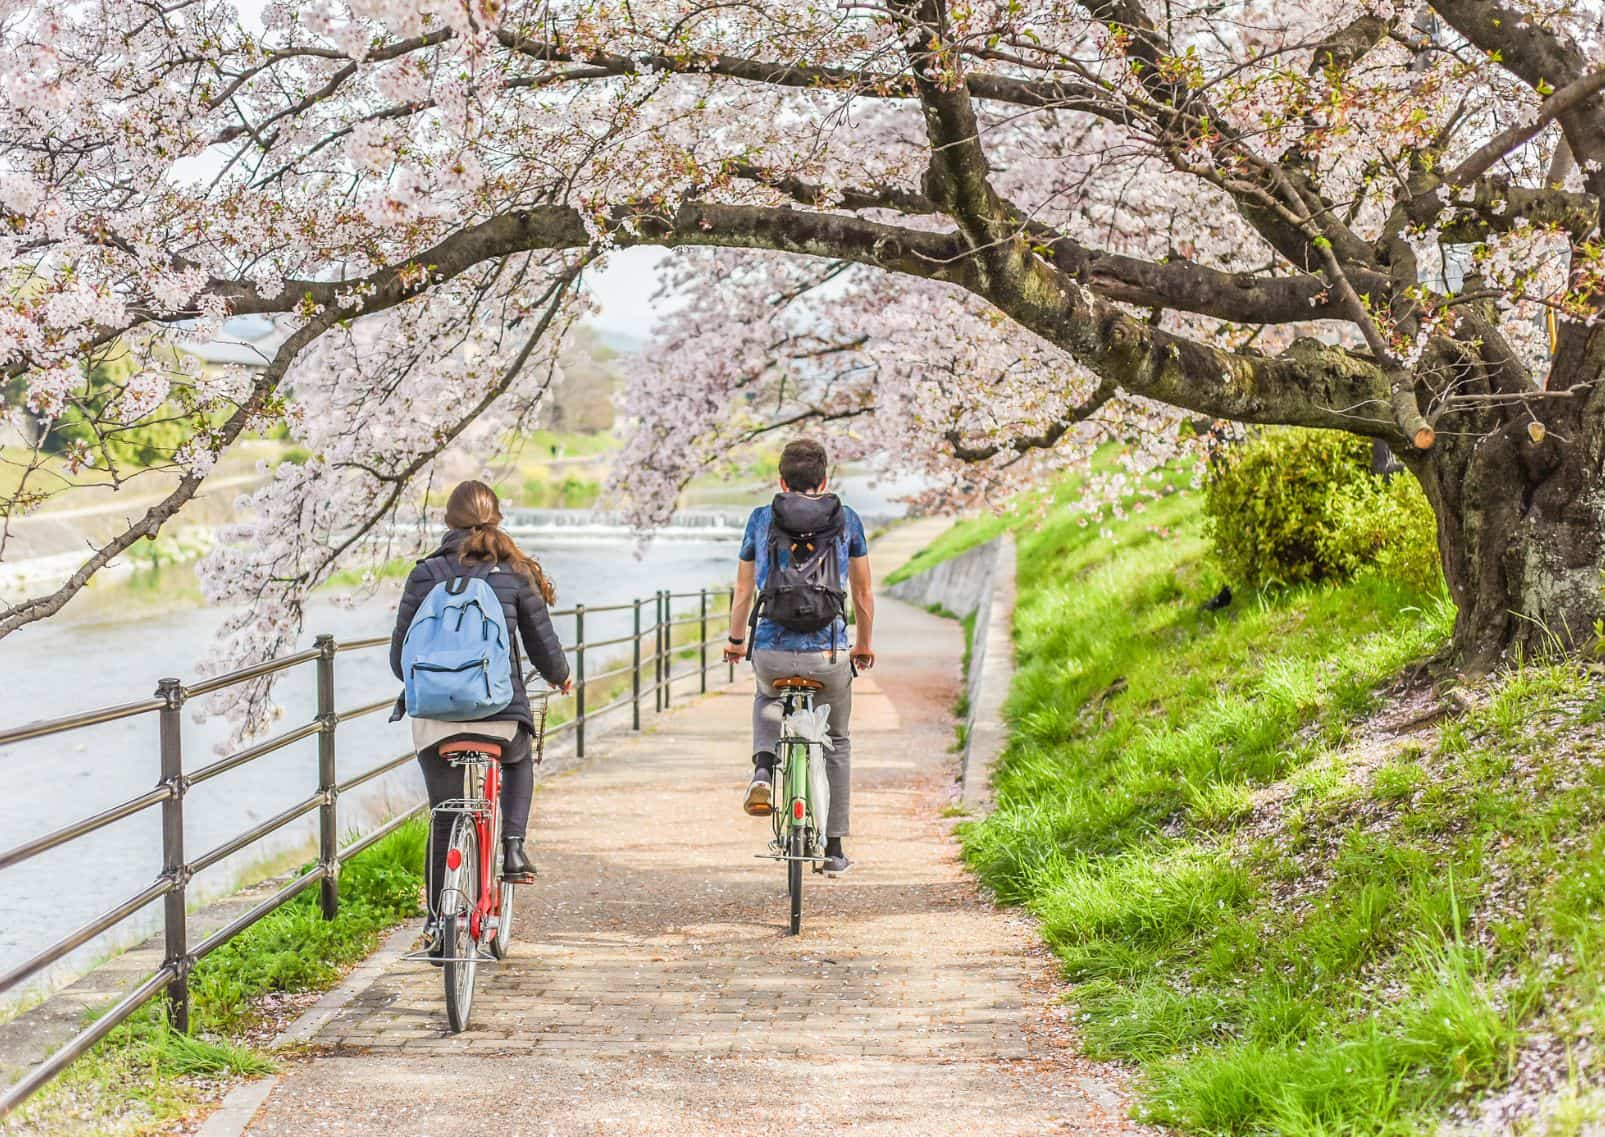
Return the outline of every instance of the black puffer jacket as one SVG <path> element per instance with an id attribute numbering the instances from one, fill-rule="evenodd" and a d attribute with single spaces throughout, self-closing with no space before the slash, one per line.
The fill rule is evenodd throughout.
<path id="1" fill-rule="evenodd" d="M 404 585 L 390 651 L 391 668 L 397 679 L 402 679 L 402 645 L 416 611 L 438 579 L 462 575 L 480 576 L 488 581 L 502 605 L 504 618 L 511 634 L 523 643 L 522 651 L 514 650 L 514 698 L 507 708 L 486 717 L 485 721 L 518 720 L 533 730 L 533 721 L 525 688 L 517 671 L 521 663 L 531 665 L 547 682 L 560 687 L 571 673 L 544 599 L 525 576 L 506 567 L 481 563 L 463 564 L 455 552 L 466 536 L 465 530 L 448 530 L 439 548 L 415 566 Z M 398 699 L 392 722 L 405 714 L 405 694 Z M 439 577 L 432 572 L 428 562 L 441 557 L 444 571 Z"/>

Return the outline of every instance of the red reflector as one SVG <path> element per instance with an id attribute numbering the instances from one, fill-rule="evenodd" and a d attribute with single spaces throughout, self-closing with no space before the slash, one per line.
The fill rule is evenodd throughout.
<path id="1" fill-rule="evenodd" d="M 795 821 L 800 822 L 804 820 L 805 812 L 805 804 L 803 799 L 794 799 L 793 806 L 793 816 Z"/>
<path id="2" fill-rule="evenodd" d="M 455 870 L 461 866 L 462 862 L 462 855 L 459 849 L 453 848 L 448 851 L 446 862 L 448 869 Z"/>

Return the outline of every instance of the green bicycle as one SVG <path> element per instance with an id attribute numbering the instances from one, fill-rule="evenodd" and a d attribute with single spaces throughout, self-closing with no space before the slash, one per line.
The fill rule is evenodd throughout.
<path id="1" fill-rule="evenodd" d="M 782 700 L 782 718 L 774 771 L 775 803 L 771 812 L 773 836 L 768 853 L 758 855 L 784 862 L 787 867 L 790 935 L 798 935 L 802 921 L 803 864 L 812 864 L 814 872 L 822 871 L 824 859 L 824 820 L 828 813 L 828 781 L 824 773 L 824 743 L 806 738 L 797 731 L 794 716 L 801 711 L 813 711 L 813 697 L 823 684 L 800 676 L 777 680 L 773 685 Z"/>

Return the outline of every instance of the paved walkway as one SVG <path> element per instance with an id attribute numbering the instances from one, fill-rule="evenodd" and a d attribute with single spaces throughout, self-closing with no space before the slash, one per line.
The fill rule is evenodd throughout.
<path id="1" fill-rule="evenodd" d="M 784 873 L 776 862 L 757 859 L 770 827 L 738 809 L 747 763 L 750 681 L 686 704 L 640 736 L 614 736 L 585 767 L 544 784 L 536 796 L 532 835 L 542 879 L 520 893 L 513 959 L 481 973 L 470 1031 L 446 1034 L 440 973 L 427 965 L 396 963 L 322 1028 L 311 1054 L 292 1068 L 248 1129 L 254 1135 L 383 1135 L 391 1137 L 768 1134 L 1018 1134 L 1123 1132 L 1124 1105 L 1095 1068 L 1073 1058 L 1047 961 L 1025 921 L 984 904 L 959 863 L 942 808 L 953 796 L 951 704 L 958 687 L 958 625 L 883 597 L 878 638 L 882 665 L 855 688 L 854 872 L 840 879 L 806 878 L 803 933 L 786 936 Z"/>

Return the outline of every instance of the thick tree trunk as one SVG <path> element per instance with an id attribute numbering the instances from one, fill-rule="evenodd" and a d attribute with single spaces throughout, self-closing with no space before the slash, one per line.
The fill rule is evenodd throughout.
<path id="1" fill-rule="evenodd" d="M 1406 458 L 1423 485 L 1437 515 L 1439 544 L 1450 594 L 1458 606 L 1454 643 L 1464 671 L 1483 674 L 1520 651 L 1525 657 L 1589 647 L 1596 641 L 1596 623 L 1605 617 L 1605 424 L 1601 420 L 1605 397 L 1590 388 L 1587 398 L 1550 398 L 1531 401 L 1534 417 L 1520 407 L 1469 415 L 1439 435 L 1439 444 L 1425 456 Z M 1559 392 L 1601 377 L 1598 366 L 1566 367 L 1557 359 L 1549 390 Z"/>

